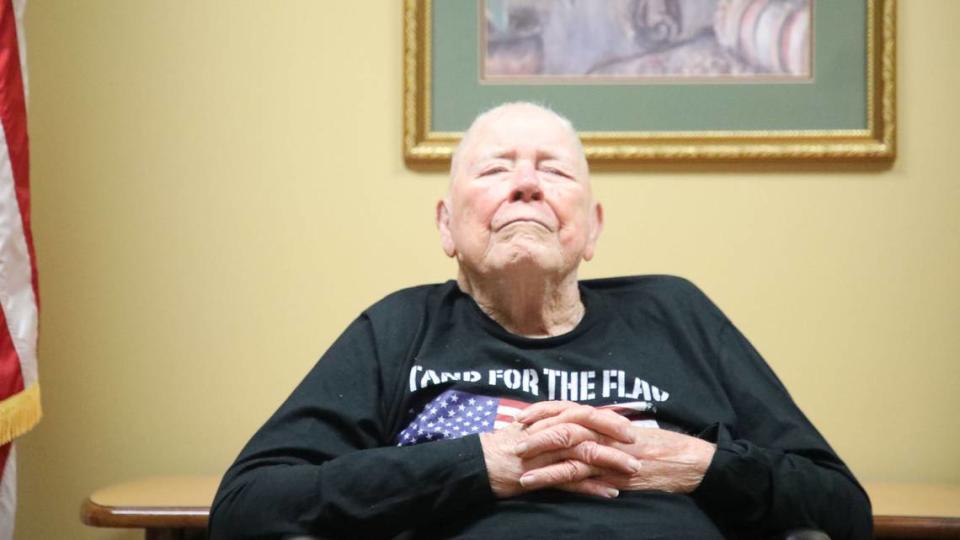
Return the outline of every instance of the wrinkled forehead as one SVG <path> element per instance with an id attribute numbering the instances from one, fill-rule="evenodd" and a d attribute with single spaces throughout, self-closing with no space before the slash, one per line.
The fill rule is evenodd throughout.
<path id="1" fill-rule="evenodd" d="M 586 163 L 580 141 L 572 127 L 568 122 L 549 111 L 533 106 L 524 105 L 496 109 L 478 117 L 466 133 L 455 158 L 460 163 L 453 163 L 454 168 L 472 165 L 482 160 L 511 154 L 520 150 L 534 150 L 538 156 L 565 161 L 579 168 L 586 174 Z M 457 176 L 457 171 L 453 170 L 453 175 Z"/>

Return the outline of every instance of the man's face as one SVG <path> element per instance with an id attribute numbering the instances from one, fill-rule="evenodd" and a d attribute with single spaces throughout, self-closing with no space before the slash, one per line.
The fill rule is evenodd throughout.
<path id="1" fill-rule="evenodd" d="M 593 201 L 586 164 L 575 136 L 565 124 L 548 112 L 532 106 L 517 105 L 502 108 L 480 120 L 471 130 L 458 156 L 447 198 L 438 204 L 437 218 L 444 250 L 449 256 L 456 256 L 461 267 L 481 274 L 501 270 L 531 270 L 543 272 L 563 272 L 575 269 L 581 259 L 590 259 L 602 224 L 602 209 Z"/>

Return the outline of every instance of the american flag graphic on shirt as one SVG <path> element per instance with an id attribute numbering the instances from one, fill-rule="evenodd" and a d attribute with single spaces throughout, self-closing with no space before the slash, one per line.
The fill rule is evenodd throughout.
<path id="1" fill-rule="evenodd" d="M 492 431 L 512 423 L 519 412 L 530 405 L 530 403 L 508 398 L 486 396 L 458 390 L 447 390 L 425 405 L 421 411 L 396 437 L 396 446 L 407 446 L 436 440 L 453 439 L 469 435 Z M 597 408 L 612 410 L 630 419 L 632 424 L 641 427 L 655 428 L 659 425 L 653 418 L 654 406 L 650 403 L 642 400 L 601 406 Z M 417 410 L 410 410 L 411 415 Z"/>

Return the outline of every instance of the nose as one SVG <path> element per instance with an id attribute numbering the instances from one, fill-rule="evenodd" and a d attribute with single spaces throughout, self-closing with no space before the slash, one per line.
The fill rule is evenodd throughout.
<path id="1" fill-rule="evenodd" d="M 524 166 L 519 168 L 515 177 L 514 184 L 510 199 L 513 203 L 519 201 L 526 202 L 539 201 L 543 199 L 543 194 L 540 183 L 540 180 L 534 167 L 528 167 Z"/>

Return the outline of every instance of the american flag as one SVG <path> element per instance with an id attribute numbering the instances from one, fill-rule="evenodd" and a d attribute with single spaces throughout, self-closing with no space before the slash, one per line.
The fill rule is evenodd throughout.
<path id="1" fill-rule="evenodd" d="M 417 415 L 416 409 L 411 409 L 409 414 L 416 414 L 413 420 L 396 436 L 396 446 L 407 446 L 436 440 L 451 439 L 495 430 L 512 423 L 519 412 L 530 405 L 530 403 L 508 398 L 486 396 L 458 390 L 447 390 L 426 404 Z M 601 406 L 597 408 L 612 410 L 630 419 L 632 424 L 639 427 L 658 427 L 657 422 L 651 417 L 655 409 L 651 403 L 643 401 L 635 401 Z"/>
<path id="2" fill-rule="evenodd" d="M 37 340 L 39 304 L 37 290 L 36 258 L 32 241 L 29 184 L 29 155 L 26 110 L 26 72 L 22 17 L 26 0 L 0 0 L 0 242 L 0 540 L 12 540 L 15 521 L 16 493 L 16 450 L 13 440 L 30 430 L 41 417 L 40 388 L 37 376 Z"/>

